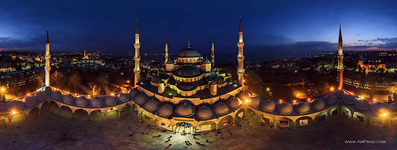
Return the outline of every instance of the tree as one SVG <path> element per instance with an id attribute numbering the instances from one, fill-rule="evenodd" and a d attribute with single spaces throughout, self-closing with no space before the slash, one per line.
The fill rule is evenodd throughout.
<path id="1" fill-rule="evenodd" d="M 70 84 L 74 87 L 75 91 L 76 94 L 76 89 L 77 85 L 79 85 L 81 81 L 81 76 L 78 70 L 74 70 L 69 78 L 69 84 Z"/>

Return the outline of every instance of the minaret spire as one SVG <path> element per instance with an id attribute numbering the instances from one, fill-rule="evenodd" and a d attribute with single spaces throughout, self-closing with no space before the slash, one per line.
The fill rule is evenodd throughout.
<path id="1" fill-rule="evenodd" d="M 136 26 L 135 41 L 134 48 L 135 46 L 135 54 L 134 59 L 135 63 L 134 74 L 135 75 L 134 78 L 134 87 L 136 87 L 138 82 L 139 82 L 140 68 L 140 54 L 139 50 L 140 48 L 139 37 L 138 20 L 137 18 Z"/>
<path id="2" fill-rule="evenodd" d="M 212 35 L 212 41 L 211 54 L 211 63 L 213 67 L 215 65 L 214 56 L 215 58 L 214 52 L 215 48 L 214 50 L 214 38 Z"/>
<path id="3" fill-rule="evenodd" d="M 169 55 L 168 54 L 168 49 L 169 51 L 168 46 L 168 38 L 166 38 L 165 49 L 165 62 L 164 63 L 166 64 L 168 60 Z"/>
<path id="4" fill-rule="evenodd" d="M 237 72 L 238 76 L 238 80 L 239 84 L 243 87 L 244 90 L 244 72 L 245 74 L 244 65 L 244 59 L 243 50 L 244 44 L 243 39 L 242 24 L 242 20 L 240 15 L 239 35 L 239 40 L 237 44 L 238 48 L 238 56 L 237 54 L 238 66 Z"/>
<path id="5" fill-rule="evenodd" d="M 50 60 L 51 57 L 50 52 L 50 48 L 49 37 L 48 28 L 47 30 L 46 45 L 45 61 L 45 86 L 50 86 L 50 69 L 51 71 Z"/>
<path id="6" fill-rule="evenodd" d="M 192 48 L 190 46 L 190 40 L 188 40 L 188 48 Z"/>
<path id="7" fill-rule="evenodd" d="M 343 88 L 343 73 L 344 69 L 343 60 L 344 55 L 343 52 L 343 44 L 341 28 L 341 24 L 339 24 L 339 33 L 338 48 L 338 52 L 337 56 L 338 62 L 337 70 L 339 75 L 338 80 L 339 78 L 339 90 L 342 90 Z"/>

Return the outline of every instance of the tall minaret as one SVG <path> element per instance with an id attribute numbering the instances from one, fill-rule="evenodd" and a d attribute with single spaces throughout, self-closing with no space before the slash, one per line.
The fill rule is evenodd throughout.
<path id="1" fill-rule="evenodd" d="M 166 64 L 168 60 L 168 55 L 169 57 L 168 53 L 168 49 L 169 51 L 168 46 L 168 38 L 166 38 L 165 49 L 165 62 L 164 63 Z"/>
<path id="2" fill-rule="evenodd" d="M 135 63 L 134 74 L 135 75 L 134 78 L 134 86 L 135 88 L 139 80 L 139 76 L 141 69 L 140 71 L 139 65 L 140 67 L 139 61 L 140 63 L 140 55 L 139 48 L 140 50 L 139 36 L 138 23 L 138 19 L 136 25 L 135 42 L 134 46 L 135 48 L 135 55 L 134 59 Z"/>
<path id="3" fill-rule="evenodd" d="M 46 86 L 50 86 L 50 69 L 51 71 L 50 60 L 51 57 L 50 52 L 50 48 L 49 37 L 48 28 L 47 30 L 46 46 L 45 61 L 45 84 Z"/>
<path id="4" fill-rule="evenodd" d="M 241 15 L 240 17 L 239 34 L 239 40 L 237 44 L 238 48 L 238 53 L 237 57 L 238 63 L 238 71 L 237 69 L 238 76 L 238 81 L 241 86 L 242 84 L 243 90 L 244 88 L 244 72 L 245 74 L 244 65 L 244 59 L 243 50 L 244 44 L 243 39 L 242 22 Z"/>
<path id="5" fill-rule="evenodd" d="M 338 58 L 338 64 L 337 69 L 339 77 L 339 88 L 340 90 L 343 89 L 343 73 L 344 69 L 343 60 L 344 55 L 343 54 L 343 43 L 341 29 L 341 24 L 339 24 L 340 27 L 339 32 L 338 49 L 337 60 Z"/>
<path id="6" fill-rule="evenodd" d="M 214 39 L 212 36 L 212 42 L 211 55 L 211 62 L 212 66 L 215 66 L 214 56 L 215 58 L 214 51 Z"/>

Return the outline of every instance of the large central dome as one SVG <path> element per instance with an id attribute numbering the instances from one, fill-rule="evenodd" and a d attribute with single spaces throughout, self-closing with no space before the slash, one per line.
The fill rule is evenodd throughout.
<path id="1" fill-rule="evenodd" d="M 174 75 L 181 77 L 196 77 L 202 75 L 202 71 L 198 68 L 195 66 L 181 66 L 183 67 L 179 67 L 174 73 Z"/>
<path id="2" fill-rule="evenodd" d="M 177 56 L 180 57 L 202 57 L 200 53 L 193 49 L 189 47 L 185 49 L 183 49 L 183 50 L 179 52 Z"/>

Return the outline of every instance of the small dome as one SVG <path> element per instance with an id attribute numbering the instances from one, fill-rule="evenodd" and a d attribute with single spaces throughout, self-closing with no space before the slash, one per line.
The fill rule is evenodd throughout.
<path id="1" fill-rule="evenodd" d="M 261 101 L 259 97 L 251 97 L 251 102 L 250 100 L 249 106 L 254 107 L 258 107 L 260 103 L 260 101 Z"/>
<path id="2" fill-rule="evenodd" d="M 80 97 L 79 96 L 75 102 L 77 105 L 78 106 L 80 107 L 84 107 L 89 103 L 87 98 L 83 96 Z"/>
<path id="3" fill-rule="evenodd" d="M 178 84 L 177 87 L 179 89 L 185 91 L 190 91 L 196 89 L 196 86 L 190 83 L 182 82 Z"/>
<path id="4" fill-rule="evenodd" d="M 50 87 L 46 87 L 44 91 L 46 95 L 51 95 L 53 91 L 52 90 Z"/>
<path id="5" fill-rule="evenodd" d="M 189 47 L 185 49 L 184 49 L 178 53 L 177 57 L 201 57 L 201 54 L 195 50 Z"/>
<path id="6" fill-rule="evenodd" d="M 43 93 L 45 92 L 40 91 L 35 94 L 35 95 L 38 100 L 45 100 L 47 96 L 47 94 Z"/>
<path id="7" fill-rule="evenodd" d="M 158 112 L 160 116 L 167 117 L 171 116 L 172 115 L 174 110 L 173 106 L 167 103 L 163 105 L 158 109 L 157 113 Z"/>
<path id="8" fill-rule="evenodd" d="M 270 112 L 269 113 L 275 110 L 276 104 L 274 101 L 270 100 L 265 100 L 267 101 L 263 101 L 260 106 L 262 110 L 262 111 L 266 112 Z"/>
<path id="9" fill-rule="evenodd" d="M 310 110 L 310 106 L 307 102 L 303 101 L 299 102 L 296 106 L 296 112 L 299 114 L 307 114 Z"/>
<path id="10" fill-rule="evenodd" d="M 218 76 L 217 78 L 216 76 L 215 82 L 218 84 L 224 84 L 225 83 L 224 78 L 225 77 Z"/>
<path id="11" fill-rule="evenodd" d="M 214 106 L 214 110 L 217 116 L 221 116 L 229 113 L 230 112 L 230 108 L 229 107 L 226 103 L 222 102 L 218 102 L 220 103 L 216 103 Z"/>
<path id="12" fill-rule="evenodd" d="M 211 63 L 208 59 L 204 60 L 203 64 L 204 63 L 205 64 L 211 64 Z"/>
<path id="13" fill-rule="evenodd" d="M 157 110 L 159 106 L 159 101 L 155 99 L 151 99 L 149 100 L 145 103 L 143 107 L 148 111 L 151 112 L 153 112 Z"/>
<path id="14" fill-rule="evenodd" d="M 91 102 L 91 106 L 98 108 L 103 106 L 101 105 L 105 104 L 104 103 L 103 99 L 99 97 L 95 97 L 89 102 Z"/>
<path id="15" fill-rule="evenodd" d="M 12 100 L 14 101 L 9 102 L 9 105 L 12 110 L 14 110 L 18 111 L 23 109 L 24 107 L 24 106 L 23 102 L 19 101 L 18 101 Z"/>
<path id="16" fill-rule="evenodd" d="M 119 95 L 119 98 L 121 102 L 126 102 L 130 100 L 130 94 L 123 93 Z"/>
<path id="17" fill-rule="evenodd" d="M 336 97 L 339 98 L 343 98 L 344 96 L 344 91 L 340 90 L 339 90 L 335 92 Z"/>
<path id="18" fill-rule="evenodd" d="M 228 104 L 231 108 L 235 109 L 241 106 L 242 101 L 241 101 L 237 98 L 233 96 L 232 96 L 228 98 L 227 102 Z"/>
<path id="19" fill-rule="evenodd" d="M 185 102 L 180 104 L 176 107 L 175 111 L 179 116 L 188 117 L 192 116 L 194 113 L 194 107 L 190 104 L 188 104 Z"/>
<path id="20" fill-rule="evenodd" d="M 8 108 L 7 107 L 6 103 L 4 103 L 0 102 L 0 111 L 4 111 Z"/>
<path id="21" fill-rule="evenodd" d="M 364 111 L 365 110 L 369 109 L 371 106 L 371 102 L 368 100 L 360 100 L 358 101 L 357 101 L 355 105 L 356 107 L 357 108 Z"/>
<path id="22" fill-rule="evenodd" d="M 29 106 L 33 106 L 37 103 L 37 99 L 33 97 L 25 97 L 25 105 Z"/>
<path id="23" fill-rule="evenodd" d="M 395 102 L 389 105 L 390 109 L 389 107 L 390 111 L 395 112 L 397 112 L 397 102 Z"/>
<path id="24" fill-rule="evenodd" d="M 345 95 L 343 98 L 343 102 L 345 102 L 345 103 L 350 105 L 351 104 L 355 104 L 357 100 L 355 96 L 351 95 Z"/>
<path id="25" fill-rule="evenodd" d="M 145 103 L 148 99 L 148 97 L 144 94 L 140 93 L 142 94 L 140 94 L 133 99 L 136 104 L 140 106 Z"/>
<path id="26" fill-rule="evenodd" d="M 63 102 L 66 104 L 70 104 L 74 102 L 75 100 L 75 98 L 70 94 L 66 95 L 63 95 Z"/>
<path id="27" fill-rule="evenodd" d="M 174 75 L 175 75 L 179 77 L 196 77 L 202 75 L 202 71 L 197 67 L 196 66 L 192 66 L 188 65 L 189 66 L 183 66 L 178 68 L 174 71 Z"/>
<path id="28" fill-rule="evenodd" d="M 207 106 L 203 105 L 201 106 L 199 106 L 197 110 L 196 115 L 200 120 L 206 120 L 211 119 L 214 114 L 211 108 Z"/>
<path id="29" fill-rule="evenodd" d="M 119 99 L 117 98 L 119 97 L 107 96 L 105 100 L 105 104 L 108 106 L 115 106 L 117 103 Z"/>
<path id="30" fill-rule="evenodd" d="M 243 100 L 243 102 L 249 98 L 249 94 L 245 91 L 242 91 L 238 94 L 237 94 L 236 98 L 237 96 L 242 102 Z"/>
<path id="31" fill-rule="evenodd" d="M 334 96 L 336 95 L 330 94 L 326 96 L 325 99 L 328 105 L 332 105 L 336 103 L 337 101 L 336 97 Z"/>
<path id="32" fill-rule="evenodd" d="M 286 102 L 283 103 L 278 105 L 277 110 L 281 115 L 288 115 L 293 112 L 293 107 L 290 103 Z"/>
<path id="33" fill-rule="evenodd" d="M 381 102 L 377 102 L 373 104 L 371 108 L 371 110 L 375 113 L 382 113 L 388 110 L 389 108 L 388 109 L 388 104 Z M 394 104 L 393 102 L 392 106 Z"/>
<path id="34" fill-rule="evenodd" d="M 62 99 L 62 97 L 63 97 L 61 92 L 59 91 L 54 91 L 52 94 L 52 98 L 58 100 Z"/>
<path id="35" fill-rule="evenodd" d="M 136 89 L 132 89 L 131 91 L 130 89 L 130 99 L 131 99 L 138 95 L 139 93 L 140 92 Z"/>
<path id="36" fill-rule="evenodd" d="M 326 102 L 322 99 L 316 99 L 312 101 L 311 105 L 313 110 L 318 111 L 319 111 L 323 110 L 326 104 Z"/>

